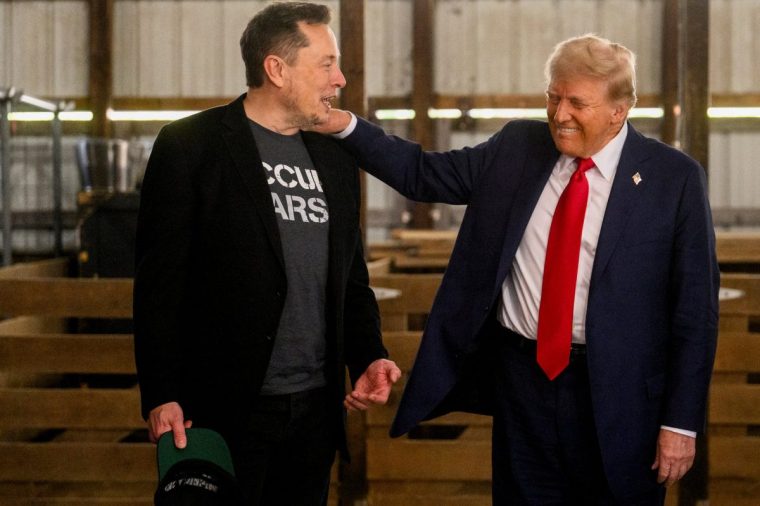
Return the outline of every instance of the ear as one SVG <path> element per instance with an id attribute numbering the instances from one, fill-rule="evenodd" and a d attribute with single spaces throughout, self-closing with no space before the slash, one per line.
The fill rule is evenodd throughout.
<path id="1" fill-rule="evenodd" d="M 626 120 L 627 116 L 630 107 L 625 101 L 621 100 L 616 102 L 612 114 L 612 122 L 616 124 L 622 124 Z"/>
<path id="2" fill-rule="evenodd" d="M 279 88 L 283 87 L 285 83 L 287 70 L 285 62 L 280 57 L 273 55 L 269 55 L 265 57 L 263 64 L 264 72 L 272 84 Z"/>

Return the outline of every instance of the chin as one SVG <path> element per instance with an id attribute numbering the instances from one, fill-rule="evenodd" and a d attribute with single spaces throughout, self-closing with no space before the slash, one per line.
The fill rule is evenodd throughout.
<path id="1" fill-rule="evenodd" d="M 554 142 L 557 149 L 562 153 L 568 156 L 577 157 L 578 148 L 571 143 L 569 143 L 558 137 L 554 137 Z"/>

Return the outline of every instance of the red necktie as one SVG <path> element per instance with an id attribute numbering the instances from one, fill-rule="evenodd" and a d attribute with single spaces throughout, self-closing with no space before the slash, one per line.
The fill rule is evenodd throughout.
<path id="1" fill-rule="evenodd" d="M 569 365 L 574 304 L 582 231 L 588 198 L 589 186 L 584 172 L 596 164 L 589 158 L 584 159 L 576 158 L 577 168 L 559 199 L 551 224 L 544 267 L 537 336 L 537 361 L 551 381 L 555 378 Z"/>

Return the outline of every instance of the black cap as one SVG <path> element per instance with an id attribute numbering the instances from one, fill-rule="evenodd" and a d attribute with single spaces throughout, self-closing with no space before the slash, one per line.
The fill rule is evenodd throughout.
<path id="1" fill-rule="evenodd" d="M 242 504 L 239 490 L 234 474 L 234 470 L 229 450 L 223 438 L 215 431 L 203 428 L 186 429 L 187 445 L 184 449 L 175 448 L 172 431 L 162 435 L 157 446 L 157 453 L 159 484 L 154 497 L 155 505 L 160 506 L 189 506 L 194 505 L 217 506 L 229 506 Z"/>

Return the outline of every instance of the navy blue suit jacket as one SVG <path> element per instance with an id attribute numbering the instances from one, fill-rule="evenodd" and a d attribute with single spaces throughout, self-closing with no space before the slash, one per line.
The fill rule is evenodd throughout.
<path id="1" fill-rule="evenodd" d="M 700 432 L 705 426 L 707 392 L 716 349 L 719 273 L 715 253 L 714 232 L 707 198 L 704 169 L 686 155 L 658 141 L 644 137 L 630 126 L 603 220 L 591 277 L 586 322 L 587 357 L 594 415 L 607 478 L 615 494 L 625 495 L 650 487 L 659 426 L 664 425 Z M 559 156 L 545 121 L 511 121 L 482 145 L 443 153 L 423 152 L 419 145 L 389 135 L 362 119 L 343 144 L 359 158 L 360 165 L 407 197 L 419 201 L 468 205 L 454 249 L 430 314 L 417 357 L 390 433 L 395 436 L 405 433 L 422 420 L 453 410 L 478 410 L 466 404 L 477 399 L 459 396 L 451 402 L 453 388 L 468 380 L 469 364 L 483 346 L 484 326 L 492 317 L 518 246 L 547 179 Z M 638 185 L 632 179 L 637 172 L 641 179 Z"/>

